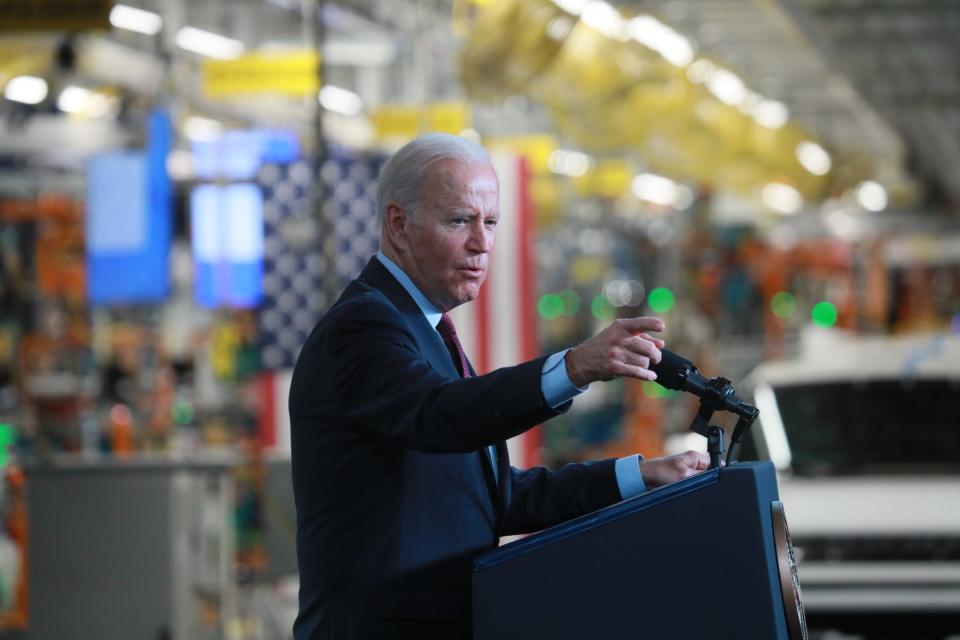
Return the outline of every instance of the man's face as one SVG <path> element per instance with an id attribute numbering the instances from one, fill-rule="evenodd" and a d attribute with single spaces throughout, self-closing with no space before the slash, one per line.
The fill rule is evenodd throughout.
<path id="1" fill-rule="evenodd" d="M 425 181 L 419 210 L 407 223 L 405 264 L 401 265 L 429 300 L 445 311 L 476 298 L 486 277 L 498 219 L 498 180 L 490 165 L 465 164 L 455 160 L 444 160 L 432 167 Z"/>

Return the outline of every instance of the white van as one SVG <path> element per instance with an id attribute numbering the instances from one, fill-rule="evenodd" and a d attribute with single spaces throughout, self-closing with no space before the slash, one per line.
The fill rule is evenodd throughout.
<path id="1" fill-rule="evenodd" d="M 949 334 L 903 337 L 859 337 L 834 333 L 815 333 L 806 337 L 800 358 L 760 364 L 738 388 L 741 398 L 751 398 L 761 414 L 743 443 L 740 459 L 770 459 L 778 469 L 780 490 L 798 559 L 798 573 L 808 614 L 897 614 L 941 619 L 944 632 L 960 632 L 960 342 L 960 337 Z"/>

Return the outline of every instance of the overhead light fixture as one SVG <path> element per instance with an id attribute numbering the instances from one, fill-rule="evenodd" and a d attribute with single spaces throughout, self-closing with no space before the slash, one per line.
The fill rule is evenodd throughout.
<path id="1" fill-rule="evenodd" d="M 693 47 L 688 39 L 652 16 L 642 15 L 629 20 L 628 30 L 631 37 L 638 42 L 659 53 L 662 57 L 675 66 L 680 67 L 686 67 L 693 61 L 694 55 Z"/>
<path id="2" fill-rule="evenodd" d="M 48 93 L 48 86 L 45 80 L 41 78 L 33 76 L 16 76 L 7 83 L 4 94 L 7 99 L 25 104 L 35 105 L 41 103 L 46 97 Z"/>
<path id="3" fill-rule="evenodd" d="M 690 207 L 694 202 L 694 193 L 692 189 L 685 185 L 678 185 L 674 199 L 673 204 L 674 207 L 679 210 L 684 210 Z"/>
<path id="4" fill-rule="evenodd" d="M 190 150 L 182 149 L 176 149 L 170 151 L 167 156 L 166 167 L 169 176 L 176 181 L 184 181 L 195 177 L 194 168 L 193 155 Z"/>
<path id="5" fill-rule="evenodd" d="M 793 187 L 782 183 L 769 183 L 763 189 L 761 193 L 761 200 L 766 207 L 778 213 L 785 215 L 791 215 L 800 211 L 803 206 L 803 199 L 801 194 Z"/>
<path id="6" fill-rule="evenodd" d="M 741 112 L 747 115 L 751 115 L 756 106 L 763 100 L 763 96 L 751 90 L 747 89 L 744 97 L 737 107 Z"/>
<path id="7" fill-rule="evenodd" d="M 326 64 L 335 65 L 378 66 L 385 66 L 391 64 L 397 57 L 397 47 L 392 41 L 384 39 L 375 39 L 365 40 L 354 38 L 330 39 L 322 46 L 321 53 Z"/>
<path id="8" fill-rule="evenodd" d="M 702 84 L 708 81 L 713 74 L 719 69 L 712 61 L 702 58 L 700 58 L 689 65 L 686 72 L 688 79 L 695 84 Z"/>
<path id="9" fill-rule="evenodd" d="M 628 39 L 626 24 L 620 12 L 613 6 L 602 0 L 593 0 L 584 7 L 580 15 L 581 21 L 608 37 L 620 40 Z"/>
<path id="10" fill-rule="evenodd" d="M 861 220 L 846 209 L 838 208 L 837 209 L 824 211 L 822 217 L 823 222 L 833 235 L 835 235 L 846 241 L 853 241 L 861 234 Z"/>
<path id="11" fill-rule="evenodd" d="M 589 0 L 552 0 L 554 4 L 569 13 L 579 16 L 589 2 Z"/>
<path id="12" fill-rule="evenodd" d="M 813 175 L 822 176 L 828 174 L 832 167 L 832 162 L 828 153 L 817 143 L 810 141 L 803 141 L 798 144 L 796 148 L 796 156 L 801 165 Z"/>
<path id="13" fill-rule="evenodd" d="M 101 93 L 77 86 L 68 86 L 62 90 L 57 100 L 57 108 L 65 113 L 83 114 L 93 118 L 101 117 L 107 114 L 115 103 L 115 99 Z"/>
<path id="14" fill-rule="evenodd" d="M 856 194 L 857 201 L 865 209 L 872 212 L 879 212 L 886 208 L 888 203 L 888 198 L 886 189 L 877 182 L 868 180 L 863 182 L 857 187 Z"/>
<path id="15" fill-rule="evenodd" d="M 556 41 L 561 41 L 565 40 L 572 30 L 575 23 L 569 16 L 561 15 L 550 20 L 545 27 L 545 31 L 550 38 Z"/>
<path id="16" fill-rule="evenodd" d="M 757 123 L 770 129 L 778 129 L 786 124 L 789 118 L 789 112 L 787 108 L 783 103 L 773 100 L 762 100 L 753 107 L 750 114 Z"/>
<path id="17" fill-rule="evenodd" d="M 112 26 L 149 35 L 155 35 L 163 28 L 163 18 L 154 12 L 119 4 L 114 6 L 109 15 L 109 20 Z"/>
<path id="18" fill-rule="evenodd" d="M 57 108 L 63 112 L 72 113 L 81 113 L 85 112 L 91 91 L 80 87 L 70 86 L 62 90 L 57 101 Z"/>
<path id="19" fill-rule="evenodd" d="M 745 100 L 748 94 L 747 88 L 739 77 L 727 69 L 718 68 L 706 80 L 706 85 L 709 91 L 717 98 L 723 102 L 731 106 L 737 106 Z"/>
<path id="20" fill-rule="evenodd" d="M 353 92 L 334 85 L 324 85 L 320 90 L 318 98 L 321 105 L 324 109 L 347 116 L 355 116 L 360 114 L 363 108 L 363 102 L 359 95 Z"/>
<path id="21" fill-rule="evenodd" d="M 636 176 L 632 182 L 632 191 L 637 198 L 656 204 L 664 206 L 675 206 L 679 199 L 685 198 L 683 192 L 678 189 L 678 185 L 671 179 L 653 174 L 645 173 Z"/>
<path id="22" fill-rule="evenodd" d="M 183 49 L 208 57 L 226 60 L 238 58 L 244 53 L 245 47 L 241 41 L 211 32 L 188 26 L 180 29 L 175 38 L 177 45 Z"/>
<path id="23" fill-rule="evenodd" d="M 552 152 L 548 157 L 548 166 L 553 173 L 575 177 L 580 177 L 585 175 L 589 172 L 593 165 L 593 160 L 589 155 L 576 151 L 558 149 Z"/>
<path id="24" fill-rule="evenodd" d="M 645 298 L 646 292 L 643 283 L 635 279 L 625 280 L 616 279 L 608 282 L 603 287 L 603 295 L 614 307 L 620 307 L 639 304 Z"/>
<path id="25" fill-rule="evenodd" d="M 209 142 L 218 139 L 223 133 L 223 124 L 219 121 L 199 116 L 191 116 L 184 121 L 183 130 L 184 137 L 194 142 Z"/>

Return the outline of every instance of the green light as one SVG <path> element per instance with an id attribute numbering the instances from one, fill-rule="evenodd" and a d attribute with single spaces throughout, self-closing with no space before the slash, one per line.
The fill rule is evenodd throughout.
<path id="1" fill-rule="evenodd" d="M 544 319 L 551 320 L 557 318 L 563 313 L 564 307 L 561 297 L 555 294 L 545 294 L 539 299 L 537 307 L 539 313 Z"/>
<path id="2" fill-rule="evenodd" d="M 816 304 L 812 310 L 811 316 L 814 324 L 823 327 L 831 327 L 836 323 L 838 314 L 835 306 L 831 303 L 827 301 L 821 301 Z"/>
<path id="3" fill-rule="evenodd" d="M 774 315 L 780 318 L 787 318 L 792 316 L 796 309 L 796 303 L 795 296 L 788 292 L 781 291 L 775 294 L 771 300 L 771 309 Z"/>
<path id="4" fill-rule="evenodd" d="M 648 304 L 653 311 L 659 313 L 666 313 L 671 309 L 674 303 L 674 295 L 671 290 L 664 287 L 658 287 L 650 291 L 648 298 Z"/>
<path id="5" fill-rule="evenodd" d="M 9 454 L 8 447 L 15 443 L 16 437 L 13 427 L 9 424 L 4 423 L 0 425 L 0 468 L 4 468 L 8 465 L 9 459 Z"/>
<path id="6" fill-rule="evenodd" d="M 570 289 L 559 292 L 559 297 L 562 301 L 563 315 L 571 316 L 576 314 L 580 307 L 581 303 L 580 296 L 574 291 Z"/>
<path id="7" fill-rule="evenodd" d="M 652 399 L 663 399 L 673 397 L 677 392 L 664 387 L 655 381 L 644 381 L 642 384 L 642 391 L 645 396 Z"/>
<path id="8" fill-rule="evenodd" d="M 614 310 L 604 295 L 600 294 L 593 298 L 591 305 L 591 310 L 595 318 L 602 320 L 611 320 L 614 316 Z"/>
<path id="9" fill-rule="evenodd" d="M 182 400 L 178 400 L 174 402 L 172 409 L 172 418 L 175 425 L 189 425 L 193 423 L 194 417 L 194 410 L 191 404 Z"/>

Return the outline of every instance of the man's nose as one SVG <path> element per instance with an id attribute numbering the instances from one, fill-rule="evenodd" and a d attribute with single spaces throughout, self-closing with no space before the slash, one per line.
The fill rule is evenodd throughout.
<path id="1" fill-rule="evenodd" d="M 468 239 L 468 248 L 479 253 L 485 253 L 491 250 L 493 242 L 493 230 L 487 227 L 484 222 L 481 220 L 471 226 L 470 235 Z"/>

